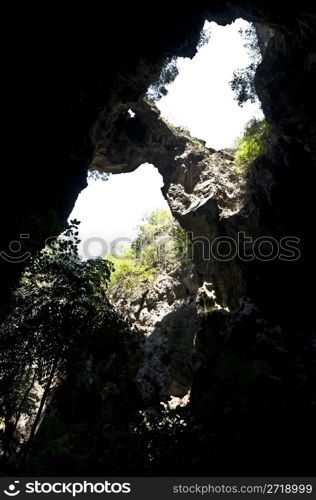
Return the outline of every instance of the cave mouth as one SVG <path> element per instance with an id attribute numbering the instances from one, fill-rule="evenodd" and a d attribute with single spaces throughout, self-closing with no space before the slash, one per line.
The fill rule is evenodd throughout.
<path id="1" fill-rule="evenodd" d="M 147 92 L 147 97 L 159 111 L 163 120 L 180 130 L 202 141 L 208 148 L 233 150 L 247 123 L 252 119 L 262 120 L 264 117 L 259 99 L 253 88 L 251 96 L 240 105 L 232 87 L 232 80 L 236 74 L 242 74 L 253 79 L 255 69 L 260 60 L 257 35 L 252 24 L 238 17 L 231 25 L 221 26 L 214 22 L 205 21 L 198 45 L 196 54 L 192 59 L 180 57 L 167 60 L 162 70 L 159 80 L 150 86 Z M 124 245 L 135 236 L 135 227 L 140 222 L 142 215 L 156 208 L 169 209 L 167 202 L 161 193 L 163 182 L 154 167 L 148 163 L 139 163 L 134 171 L 129 166 L 122 173 L 113 166 L 110 170 L 110 176 L 104 184 L 97 173 L 96 180 L 91 179 L 92 169 L 88 175 L 88 186 L 80 194 L 69 218 L 81 221 L 79 236 L 81 240 L 79 251 L 89 257 L 104 257 L 110 253 L 111 242 L 119 238 Z M 136 145 L 142 141 L 144 126 L 138 115 L 137 109 L 132 106 L 122 111 L 119 122 L 129 140 Z M 138 220 L 131 218 L 131 212 L 142 203 L 142 207 L 138 211 Z M 249 76 L 250 65 L 253 73 Z M 120 180 L 115 174 L 120 174 Z"/>

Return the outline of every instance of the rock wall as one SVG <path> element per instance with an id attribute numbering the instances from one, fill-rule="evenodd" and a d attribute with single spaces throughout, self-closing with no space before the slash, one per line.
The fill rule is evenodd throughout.
<path id="1" fill-rule="evenodd" d="M 244 284 L 238 264 L 233 266 L 231 262 L 224 266 L 217 260 L 212 259 L 210 253 L 210 243 L 217 237 L 237 231 L 234 214 L 239 212 L 244 203 L 245 191 L 245 180 L 233 172 L 234 157 L 231 151 L 216 151 L 205 147 L 204 143 L 173 127 L 161 118 L 156 107 L 143 99 L 136 105 L 129 104 L 117 111 L 117 116 L 110 129 L 102 125 L 96 128 L 93 135 L 96 146 L 92 167 L 101 171 L 116 173 L 132 171 L 145 161 L 156 166 L 163 177 L 164 182 L 163 193 L 167 200 L 172 212 L 186 231 L 190 233 L 193 240 L 206 239 L 206 245 L 197 242 L 193 246 L 193 260 L 204 281 L 215 283 L 217 297 L 223 306 L 238 304 L 238 299 L 245 293 Z M 130 107 L 135 114 L 133 118 L 127 113 Z"/>
<path id="2" fill-rule="evenodd" d="M 113 286 L 110 293 L 110 299 L 118 312 L 136 331 L 144 336 L 144 343 L 143 347 L 144 355 L 140 364 L 136 378 L 136 384 L 138 392 L 145 406 L 159 407 L 161 400 L 169 400 L 171 396 L 181 398 L 187 395 L 191 387 L 193 371 L 193 363 L 194 343 L 201 319 L 205 312 L 220 309 L 211 283 L 202 282 L 202 278 L 193 265 L 177 266 L 170 272 L 162 272 L 151 282 L 144 280 L 133 287 L 130 292 L 118 285 Z"/>

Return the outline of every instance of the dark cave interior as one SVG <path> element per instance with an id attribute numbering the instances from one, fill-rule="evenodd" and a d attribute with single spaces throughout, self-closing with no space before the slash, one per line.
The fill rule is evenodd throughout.
<path id="1" fill-rule="evenodd" d="M 107 172 L 129 172 L 147 160 L 157 166 L 164 179 L 164 192 L 173 213 L 185 230 L 211 239 L 221 235 L 235 238 L 239 230 L 257 238 L 266 235 L 279 239 L 290 234 L 300 238 L 301 258 L 295 262 L 249 262 L 215 263 L 210 272 L 197 252 L 195 263 L 202 278 L 214 282 L 219 301 L 232 310 L 210 313 L 204 318 L 197 335 L 196 351 L 203 354 L 193 371 L 190 409 L 189 444 L 171 445 L 152 467 L 143 465 L 140 453 L 133 454 L 134 438 L 124 436 L 125 448 L 117 447 L 116 455 L 92 463 L 87 448 L 78 450 L 78 463 L 54 461 L 46 450 L 47 466 L 39 469 L 43 475 L 58 475 L 65 466 L 68 474 L 99 474 L 105 463 L 112 474 L 185 475 L 233 474 L 312 475 L 315 466 L 316 414 L 316 364 L 314 301 L 312 286 L 316 276 L 313 235 L 316 154 L 315 103 L 316 73 L 316 6 L 308 1 L 287 5 L 277 2 L 270 6 L 261 0 L 199 0 L 189 4 L 173 0 L 152 5 L 148 2 L 110 3 L 102 14 L 96 7 L 77 7 L 69 14 L 59 8 L 19 7 L 18 15 L 7 13 L 9 33 L 6 39 L 4 90 L 5 157 L 3 161 L 1 208 L 1 250 L 7 251 L 10 242 L 25 233 L 31 234 L 26 249 L 34 254 L 56 230 L 51 213 L 66 221 L 80 191 L 86 186 L 87 168 L 92 167 Z M 167 57 L 180 56 L 193 57 L 205 19 L 225 25 L 240 17 L 260 26 L 263 59 L 257 70 L 255 84 L 265 115 L 271 127 L 271 138 L 265 151 L 253 164 L 247 180 L 247 194 L 242 209 L 227 218 L 219 218 L 219 200 L 212 199 L 193 213 L 179 202 L 178 192 L 171 191 L 173 184 L 182 182 L 174 160 L 174 148 L 184 152 L 187 141 L 160 122 L 157 111 L 143 100 L 149 86 L 156 81 Z M 55 412 L 65 426 L 78 422 L 74 435 L 79 440 L 86 431 L 82 421 L 101 434 L 97 416 L 101 411 L 109 421 L 119 420 L 124 427 L 132 420 L 131 413 L 138 403 L 132 381 L 139 358 L 133 354 L 133 341 L 123 348 L 117 340 L 103 349 L 118 349 L 119 356 L 109 378 L 117 381 L 120 393 L 101 400 L 99 394 L 108 374 L 93 342 L 75 347 L 74 364 L 56 397 Z M 11 293 L 25 265 L 0 259 L 2 317 L 9 310 Z M 84 359 L 91 351 L 95 370 L 93 387 L 85 386 L 84 377 L 78 378 L 78 370 L 84 370 Z M 235 384 L 220 375 L 226 365 L 235 366 L 237 358 L 243 367 Z M 261 378 L 254 388 L 249 380 L 249 371 L 267 369 L 270 376 Z M 200 154 L 189 159 L 197 169 L 204 157 Z M 129 108 L 137 114 L 133 120 L 126 119 Z M 39 466 L 37 452 L 29 471 Z M 36 447 L 48 437 L 43 429 Z M 102 457 L 102 450 L 96 447 L 91 456 Z M 196 185 L 193 180 L 183 191 L 193 191 Z M 220 201 L 220 179 L 214 175 Z M 123 461 L 119 457 L 127 448 L 131 451 Z M 186 458 L 174 462 L 178 452 Z M 271 39 L 267 34 L 269 27 L 275 32 Z M 192 446 L 194 460 L 188 460 Z"/>

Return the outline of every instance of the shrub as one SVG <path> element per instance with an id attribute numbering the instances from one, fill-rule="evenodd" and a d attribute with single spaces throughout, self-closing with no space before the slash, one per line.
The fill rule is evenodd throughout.
<path id="1" fill-rule="evenodd" d="M 120 258 L 113 256 L 114 255 L 109 256 L 109 261 L 113 263 L 114 269 L 111 276 L 110 289 L 114 286 L 118 286 L 122 287 L 127 290 L 131 289 L 137 285 L 141 282 L 149 282 L 153 280 L 156 274 L 154 268 L 147 267 L 143 265 L 137 260 L 131 257 L 131 252 L 129 248 Z"/>
<path id="2" fill-rule="evenodd" d="M 168 210 L 162 209 L 157 209 L 144 217 L 143 223 L 138 226 L 138 234 L 131 247 L 134 258 L 138 258 L 144 264 L 148 266 L 160 269 L 165 269 L 182 258 L 186 248 L 186 235 L 184 231 Z"/>
<path id="3" fill-rule="evenodd" d="M 235 154 L 235 159 L 234 172 L 238 174 L 245 174 L 250 164 L 254 161 L 257 156 L 263 152 L 265 141 L 269 131 L 269 126 L 266 120 L 260 120 L 252 119 L 246 126 L 243 136 L 237 139 L 237 150 Z"/>
<path id="4" fill-rule="evenodd" d="M 142 222 L 138 227 L 138 234 L 132 243 L 131 248 L 125 250 L 120 257 L 112 255 L 108 258 L 114 264 L 114 272 L 112 273 L 110 287 L 118 285 L 127 291 L 132 287 L 138 286 L 141 282 L 147 283 L 153 280 L 158 273 L 162 271 L 167 271 L 171 269 L 181 261 L 186 251 L 186 235 L 184 231 L 173 217 L 168 210 L 162 209 L 157 209 L 144 217 Z"/>

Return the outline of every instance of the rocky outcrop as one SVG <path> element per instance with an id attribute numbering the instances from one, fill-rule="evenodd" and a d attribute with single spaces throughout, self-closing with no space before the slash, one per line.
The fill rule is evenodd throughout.
<path id="1" fill-rule="evenodd" d="M 180 130 L 175 128 L 160 117 L 159 112 L 155 106 L 145 100 L 133 106 L 129 104 L 116 111 L 117 115 L 110 128 L 106 128 L 101 124 L 94 129 L 93 136 L 96 146 L 92 167 L 100 171 L 116 173 L 132 171 L 144 162 L 155 164 L 164 179 L 163 193 L 167 200 L 173 214 L 196 243 L 192 246 L 194 262 L 198 271 L 206 282 L 215 282 L 217 296 L 223 306 L 236 304 L 245 291 L 239 267 L 230 263 L 223 266 L 210 256 L 211 244 L 217 237 L 237 233 L 234 215 L 239 212 L 245 202 L 245 177 L 235 174 L 233 151 L 217 151 L 205 147 L 204 143 Z M 135 116 L 131 117 L 127 110 L 132 106 Z"/>
<path id="2" fill-rule="evenodd" d="M 187 304 L 195 300 L 201 285 L 201 277 L 197 272 L 193 265 L 183 266 L 175 265 L 173 271 L 160 271 L 152 281 L 145 278 L 136 283 L 132 290 L 127 291 L 120 284 L 112 286 L 109 293 L 112 302 L 125 320 L 130 321 L 146 336 L 150 335 L 159 324 L 164 317 L 183 304 Z"/>
<path id="3" fill-rule="evenodd" d="M 118 312 L 139 332 L 145 336 L 143 348 L 144 354 L 137 373 L 136 380 L 138 391 L 145 406 L 152 405 L 159 405 L 160 401 L 168 399 L 172 396 L 182 398 L 189 392 L 192 380 L 192 358 L 194 350 L 194 343 L 201 315 L 207 311 L 221 309 L 216 302 L 215 293 L 210 283 L 204 283 L 201 287 L 201 277 L 192 265 L 182 268 L 177 267 L 173 272 L 159 274 L 152 283 L 145 280 L 134 286 L 132 291 L 128 292 L 118 285 L 111 288 L 111 300 Z"/>

